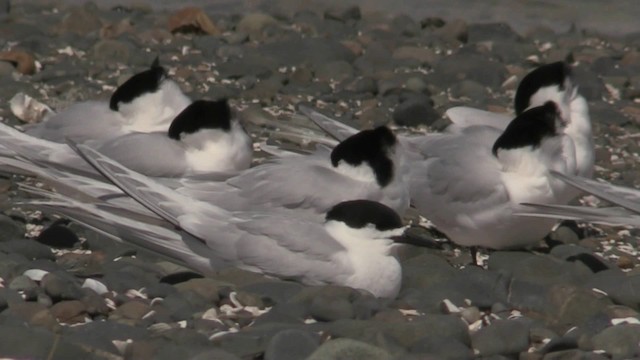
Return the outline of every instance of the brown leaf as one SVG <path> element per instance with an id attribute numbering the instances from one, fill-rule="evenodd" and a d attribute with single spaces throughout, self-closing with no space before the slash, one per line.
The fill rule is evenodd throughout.
<path id="1" fill-rule="evenodd" d="M 34 74 L 36 70 L 35 58 L 30 54 L 24 51 L 16 50 L 10 50 L 6 51 L 0 52 L 0 61 L 7 61 L 12 63 L 16 67 L 17 71 L 23 74 L 30 75 Z"/>
<path id="2" fill-rule="evenodd" d="M 187 7 L 177 11 L 171 16 L 168 21 L 169 30 L 173 33 L 179 32 L 184 33 L 202 33 L 212 35 L 218 35 L 222 33 L 202 9 L 195 7 Z"/>

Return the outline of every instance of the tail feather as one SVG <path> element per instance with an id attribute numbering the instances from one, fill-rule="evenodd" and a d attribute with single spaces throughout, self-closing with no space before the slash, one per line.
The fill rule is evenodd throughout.
<path id="1" fill-rule="evenodd" d="M 561 179 L 571 185 L 581 190 L 603 199 L 614 204 L 640 215 L 640 190 L 613 185 L 608 183 L 600 182 L 582 177 L 563 174 L 558 172 L 552 171 L 552 175 Z"/>
<path id="2" fill-rule="evenodd" d="M 617 226 L 619 225 L 640 226 L 640 216 L 632 213 L 626 209 L 618 207 L 600 208 L 595 208 L 579 206 L 561 205 L 547 205 L 523 203 L 527 208 L 521 211 L 516 212 L 515 215 L 524 216 L 574 220 L 600 224 Z"/>
<path id="3" fill-rule="evenodd" d="M 301 112 L 316 124 L 322 130 L 339 142 L 359 132 L 358 130 L 333 119 L 306 106 L 300 105 L 298 109 Z"/>

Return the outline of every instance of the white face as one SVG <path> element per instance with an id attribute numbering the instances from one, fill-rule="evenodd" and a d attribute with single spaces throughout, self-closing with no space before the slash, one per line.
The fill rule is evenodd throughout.
<path id="1" fill-rule="evenodd" d="M 577 94 L 577 88 L 573 86 L 571 79 L 567 77 L 564 84 L 564 89 L 561 90 L 558 85 L 553 85 L 540 88 L 531 98 L 529 108 L 543 105 L 546 101 L 553 101 L 558 107 L 563 122 L 565 126 L 570 123 L 571 117 L 571 102 Z"/>

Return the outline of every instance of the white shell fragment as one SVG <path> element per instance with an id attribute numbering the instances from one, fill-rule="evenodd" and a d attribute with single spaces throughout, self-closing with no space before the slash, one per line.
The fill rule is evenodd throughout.
<path id="1" fill-rule="evenodd" d="M 29 269 L 24 272 L 23 275 L 29 278 L 34 281 L 41 282 L 45 275 L 49 273 L 49 272 L 44 270 L 38 269 Z"/>
<path id="2" fill-rule="evenodd" d="M 89 288 L 96 292 L 99 295 L 106 294 L 104 293 L 110 292 L 109 291 L 106 285 L 97 280 L 89 278 L 86 278 L 82 286 L 84 288 Z"/>
<path id="3" fill-rule="evenodd" d="M 52 109 L 46 105 L 21 92 L 15 95 L 9 102 L 12 113 L 19 119 L 28 123 L 36 123 L 42 120 L 45 116 L 55 113 Z"/>

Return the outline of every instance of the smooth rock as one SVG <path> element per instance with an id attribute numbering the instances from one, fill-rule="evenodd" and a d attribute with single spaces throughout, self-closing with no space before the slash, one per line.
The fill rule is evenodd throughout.
<path id="1" fill-rule="evenodd" d="M 54 301 L 61 300 L 77 300 L 81 299 L 84 293 L 74 278 L 67 274 L 62 272 L 56 272 L 45 275 L 41 282 L 41 286 L 45 291 Z"/>
<path id="2" fill-rule="evenodd" d="M 614 359 L 622 359 L 637 358 L 640 354 L 640 349 L 638 345 L 640 342 L 640 324 L 623 324 L 610 327 L 593 337 L 592 344 L 594 350 L 604 350 Z"/>
<path id="3" fill-rule="evenodd" d="M 248 34 L 252 41 L 260 41 L 266 39 L 264 32 L 266 28 L 270 26 L 274 26 L 278 24 L 277 20 L 270 15 L 262 13 L 251 13 L 243 16 L 236 26 L 236 31 Z"/>
<path id="4" fill-rule="evenodd" d="M 264 356 L 264 360 L 288 360 L 305 359 L 319 347 L 320 340 L 318 335 L 302 330 L 291 329 L 281 331 L 271 338 L 267 346 Z"/>
<path id="5" fill-rule="evenodd" d="M 73 324 L 74 323 L 85 323 L 86 310 L 87 310 L 83 302 L 76 300 L 70 300 L 68 301 L 61 301 L 53 305 L 50 310 L 52 315 L 61 323 Z"/>
<path id="6" fill-rule="evenodd" d="M 64 338 L 56 337 L 51 333 L 41 328 L 30 328 L 22 326 L 11 326 L 0 324 L 0 349 L 2 349 L 2 356 L 6 358 L 19 359 L 95 359 L 97 358 L 88 351 Z M 55 351 L 52 356 L 51 349 L 55 347 Z"/>
<path id="7" fill-rule="evenodd" d="M 322 345 L 312 354 L 306 360 L 331 360 L 336 359 L 365 360 L 388 360 L 392 359 L 391 355 L 384 350 L 379 348 L 362 342 L 349 339 L 334 339 L 326 342 Z"/>
<path id="8" fill-rule="evenodd" d="M 27 259 L 33 260 L 37 259 L 54 260 L 55 258 L 50 248 L 32 240 L 26 239 L 18 239 L 14 240 L 9 240 L 0 243 L 0 252 L 24 255 Z"/>
<path id="9" fill-rule="evenodd" d="M 491 325 L 483 328 L 471 335 L 472 346 L 481 356 L 502 355 L 510 355 L 517 354 L 528 349 L 529 345 L 529 332 L 530 324 L 526 322 L 517 320 L 499 320 L 492 322 Z"/>
<path id="10" fill-rule="evenodd" d="M 220 298 L 219 295 L 220 287 L 220 283 L 213 279 L 207 278 L 199 278 L 197 279 L 193 279 L 174 285 L 178 291 L 182 293 L 190 291 L 195 293 L 199 295 L 209 302 L 214 303 L 218 302 Z"/>
<path id="11" fill-rule="evenodd" d="M 435 110 L 431 104 L 431 102 L 423 97 L 417 97 L 417 96 L 408 99 L 399 105 L 393 112 L 393 119 L 396 124 L 402 126 L 416 127 L 422 125 L 430 126 L 437 121 L 442 116 Z"/>
<path id="12" fill-rule="evenodd" d="M 319 321 L 334 321 L 340 319 L 350 319 L 354 317 L 354 312 L 351 302 L 344 298 L 335 298 L 328 296 L 324 296 L 320 295 L 312 300 L 310 308 L 310 315 L 315 319 Z"/>

